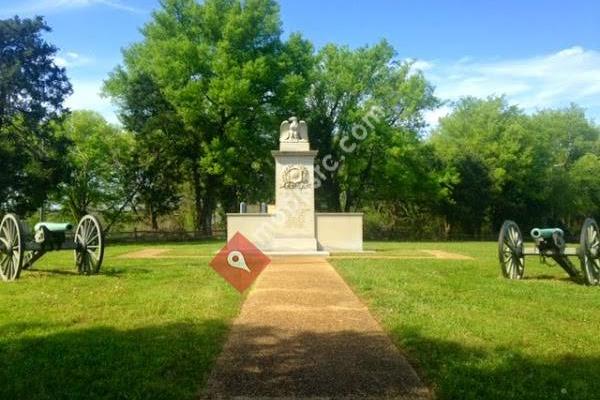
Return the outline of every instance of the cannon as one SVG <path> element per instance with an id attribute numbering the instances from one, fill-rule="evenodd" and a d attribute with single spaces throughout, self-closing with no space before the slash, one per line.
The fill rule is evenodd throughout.
<path id="1" fill-rule="evenodd" d="M 508 220 L 504 222 L 499 234 L 498 245 L 499 260 L 503 276 L 509 279 L 522 279 L 524 272 L 524 262 L 526 256 L 536 255 L 541 257 L 544 262 L 547 257 L 553 260 L 572 278 L 577 279 L 582 275 L 586 285 L 600 285 L 600 234 L 598 225 L 594 219 L 589 218 L 584 221 L 578 247 L 568 247 L 562 230 L 558 228 L 535 228 L 531 230 L 530 235 L 534 242 L 534 247 L 525 247 L 522 233 L 518 226 L 515 222 Z M 575 265 L 569 257 L 578 257 L 580 261 L 580 271 Z"/>
<path id="2" fill-rule="evenodd" d="M 35 225 L 33 235 L 22 221 L 15 214 L 6 214 L 0 224 L 0 276 L 5 281 L 12 281 L 18 279 L 22 270 L 29 268 L 47 252 L 62 250 L 74 250 L 76 268 L 80 274 L 90 275 L 98 273 L 102 264 L 105 245 L 102 227 L 97 218 L 91 215 L 84 216 L 79 222 L 71 239 L 67 238 L 67 233 L 73 229 L 73 225 L 69 223 L 61 223 L 41 222 Z"/>

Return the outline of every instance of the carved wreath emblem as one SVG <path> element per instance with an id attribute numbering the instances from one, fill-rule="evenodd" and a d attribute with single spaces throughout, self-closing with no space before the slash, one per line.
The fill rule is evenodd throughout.
<path id="1" fill-rule="evenodd" d="M 303 166 L 287 166 L 282 173 L 282 188 L 291 189 L 303 189 L 312 187 L 309 181 L 309 172 L 307 168 Z"/>

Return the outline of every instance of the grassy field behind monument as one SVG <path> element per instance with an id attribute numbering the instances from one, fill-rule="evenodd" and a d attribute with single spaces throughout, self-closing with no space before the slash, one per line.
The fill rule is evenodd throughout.
<path id="1" fill-rule="evenodd" d="M 473 256 L 473 260 L 395 259 L 355 259 L 331 260 L 338 271 L 365 302 L 394 340 L 408 355 L 426 381 L 441 399 L 585 399 L 598 398 L 600 391 L 600 294 L 596 287 L 587 287 L 569 280 L 561 268 L 544 266 L 535 258 L 526 259 L 525 280 L 512 282 L 501 277 L 495 243 L 368 243 L 366 247 L 379 250 L 381 254 L 405 254 L 422 249 L 436 249 Z"/>

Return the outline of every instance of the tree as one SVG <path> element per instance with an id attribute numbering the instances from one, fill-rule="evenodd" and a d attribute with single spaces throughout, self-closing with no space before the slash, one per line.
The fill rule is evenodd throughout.
<path id="1" fill-rule="evenodd" d="M 582 208 L 582 204 L 589 204 L 591 192 L 586 191 L 584 187 L 578 186 L 575 182 L 582 182 L 578 173 L 581 169 L 581 163 L 576 171 L 572 171 L 580 160 L 588 155 L 593 155 L 598 149 L 600 130 L 586 118 L 584 110 L 574 105 L 561 109 L 551 109 L 539 111 L 531 117 L 533 130 L 532 134 L 536 141 L 536 150 L 546 165 L 546 204 L 539 204 L 544 207 L 547 218 L 547 223 L 556 223 L 561 222 L 567 224 L 576 231 L 582 220 L 571 221 L 571 217 L 582 216 L 586 208 Z M 594 207 L 587 207 L 587 211 L 595 211 Z M 588 165 L 591 159 L 587 158 Z"/>
<path id="2" fill-rule="evenodd" d="M 600 156 L 588 153 L 576 160 L 569 172 L 570 187 L 573 189 L 573 200 L 572 207 L 569 211 L 581 221 L 587 217 L 593 216 L 600 217 L 600 179 L 597 178 L 600 176 Z"/>
<path id="3" fill-rule="evenodd" d="M 181 197 L 177 189 L 182 180 L 180 167 L 178 161 L 178 152 L 186 152 L 176 140 L 178 134 L 184 129 L 183 123 L 173 108 L 164 97 L 155 83 L 148 74 L 141 73 L 136 76 L 130 76 L 118 70 L 106 86 L 107 93 L 111 93 L 121 106 L 121 119 L 126 129 L 133 133 L 135 144 L 128 170 L 129 180 L 134 182 L 131 189 L 137 192 L 139 201 L 144 204 L 144 208 L 154 230 L 158 230 L 158 218 L 178 208 Z"/>
<path id="4" fill-rule="evenodd" d="M 461 228 L 462 232 L 469 234 L 479 234 L 488 214 L 492 198 L 492 184 L 488 168 L 482 161 L 472 154 L 468 154 L 450 161 L 450 165 L 445 168 L 453 169 L 457 174 L 457 180 L 452 184 L 451 193 L 443 208 L 449 227 L 457 226 Z"/>
<path id="5" fill-rule="evenodd" d="M 311 142 L 319 151 L 319 169 L 317 173 L 321 184 L 317 192 L 318 208 L 330 210 L 351 210 L 360 208 L 368 202 L 385 200 L 404 201 L 411 199 L 414 183 L 425 191 L 435 179 L 426 165 L 422 163 L 427 158 L 419 137 L 420 130 L 424 127 L 423 112 L 437 104 L 432 88 L 420 73 L 412 70 L 410 63 L 397 61 L 393 47 L 383 41 L 377 45 L 354 50 L 334 45 L 327 45 L 318 54 L 307 103 L 306 112 L 310 127 Z"/>
<path id="6" fill-rule="evenodd" d="M 437 152 L 447 165 L 452 166 L 467 157 L 479 160 L 482 170 L 487 170 L 491 185 L 488 218 L 492 223 L 492 228 L 497 230 L 504 219 L 517 219 L 523 226 L 565 224 L 573 229 L 575 224 L 571 222 L 571 217 L 581 218 L 586 212 L 595 213 L 597 209 L 591 206 L 596 196 L 594 185 L 585 179 L 585 174 L 595 172 L 595 153 L 598 149 L 600 130 L 586 119 L 584 111 L 574 105 L 564 109 L 543 110 L 532 115 L 525 115 L 518 107 L 509 105 L 503 97 L 491 97 L 487 99 L 465 98 L 456 103 L 452 113 L 440 121 L 440 125 L 432 135 L 431 141 Z M 482 182 L 470 184 L 461 188 L 461 184 L 454 186 L 452 198 L 460 197 L 478 199 L 483 203 L 486 197 L 482 191 Z M 453 220 L 469 221 L 475 210 L 453 208 Z"/>
<path id="7" fill-rule="evenodd" d="M 62 133 L 73 145 L 66 155 L 66 161 L 69 165 L 71 171 L 64 184 L 60 185 L 59 201 L 75 220 L 78 220 L 93 209 L 108 214 L 112 213 L 122 205 L 126 197 L 123 190 L 126 185 L 124 181 L 128 164 L 131 141 L 130 135 L 107 123 L 101 115 L 92 111 L 74 111 L 67 119 L 62 128 Z"/>
<path id="8" fill-rule="evenodd" d="M 454 160 L 467 156 L 479 159 L 488 172 L 491 185 L 491 204 L 489 217 L 494 228 L 498 228 L 504 219 L 510 218 L 522 221 L 525 225 L 531 223 L 541 216 L 540 202 L 545 198 L 546 190 L 545 185 L 547 162 L 538 150 L 538 144 L 529 119 L 519 108 L 509 105 L 503 97 L 491 97 L 487 99 L 465 98 L 457 102 L 453 112 L 441 120 L 438 128 L 432 134 L 431 141 L 440 157 L 450 166 Z"/>
<path id="9" fill-rule="evenodd" d="M 67 111 L 63 106 L 63 101 L 72 91 L 64 69 L 56 65 L 52 59 L 58 50 L 42 38 L 42 34 L 51 30 L 40 16 L 34 19 L 15 18 L 0 21 L 0 209 L 16 211 L 23 214 L 31 211 L 42 205 L 48 194 L 64 178 L 66 171 L 61 156 L 66 150 L 69 142 L 57 136 L 54 130 L 55 122 L 61 119 Z"/>
<path id="10" fill-rule="evenodd" d="M 312 51 L 311 46 L 295 34 L 286 43 L 281 41 L 281 26 L 278 7 L 273 0 L 208 0 L 200 4 L 192 0 L 166 0 L 142 31 L 145 40 L 124 51 L 124 66 L 117 68 L 107 82 L 108 93 L 114 97 L 122 96 L 124 89 L 112 84 L 121 74 L 133 78 L 140 74 L 148 74 L 183 125 L 172 138 L 179 148 L 180 163 L 194 192 L 197 228 L 209 235 L 213 213 L 218 203 L 230 210 L 238 199 L 271 190 L 267 184 L 270 180 L 272 165 L 268 152 L 273 146 L 277 133 L 273 126 L 274 118 L 291 110 L 302 98 L 301 88 L 307 87 L 308 60 Z"/>

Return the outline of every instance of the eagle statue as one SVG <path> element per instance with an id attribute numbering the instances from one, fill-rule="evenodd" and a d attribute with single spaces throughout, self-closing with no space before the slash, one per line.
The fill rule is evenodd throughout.
<path id="1" fill-rule="evenodd" d="M 287 120 L 283 121 L 280 126 L 280 142 L 308 142 L 308 133 L 307 124 L 303 121 L 298 121 L 298 117 L 292 117 Z"/>

